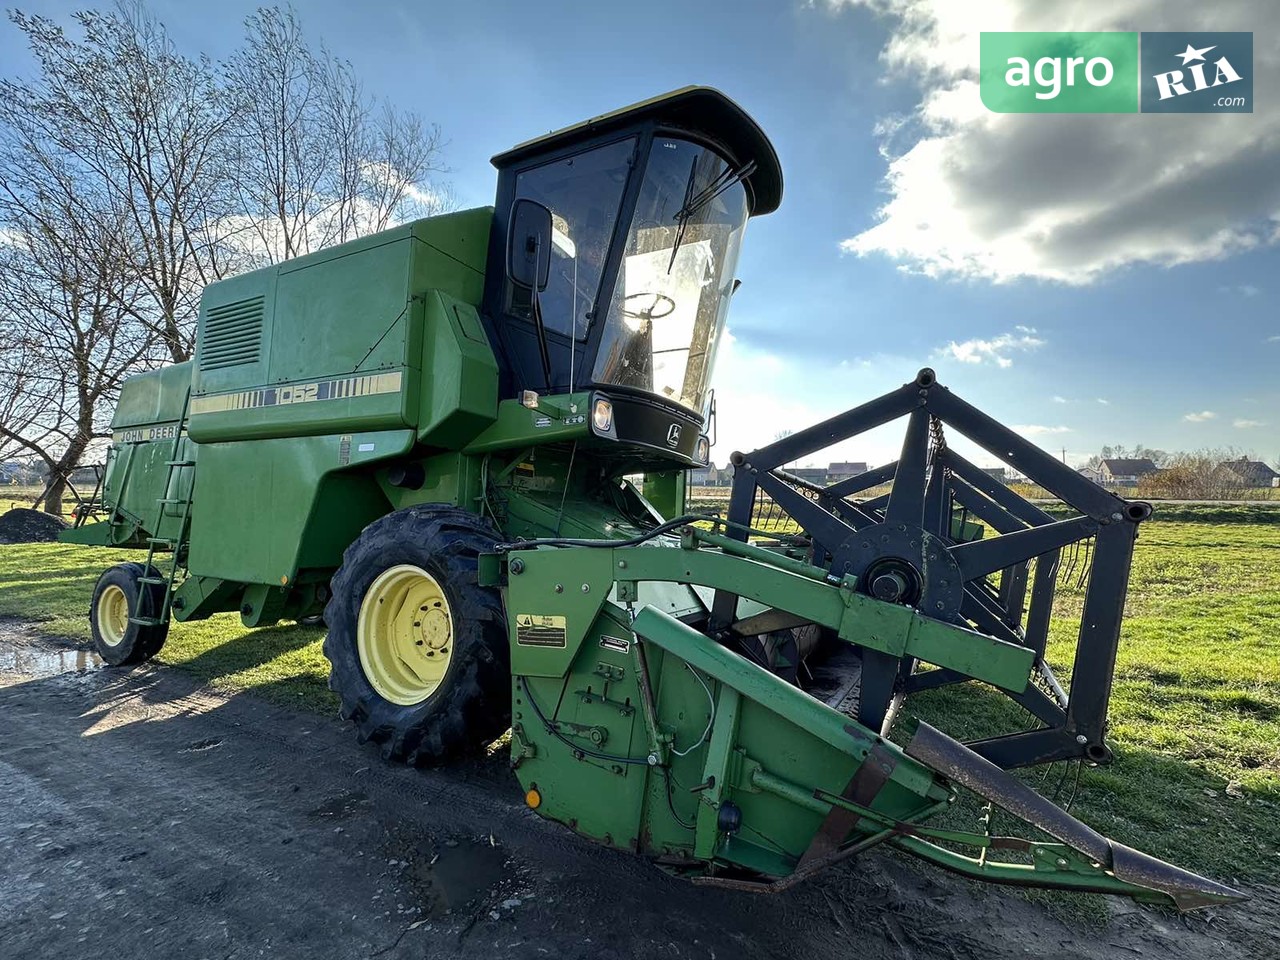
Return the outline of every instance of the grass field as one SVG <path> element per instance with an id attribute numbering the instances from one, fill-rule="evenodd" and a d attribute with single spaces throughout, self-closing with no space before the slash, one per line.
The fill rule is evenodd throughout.
<path id="1" fill-rule="evenodd" d="M 1280 874 L 1280 525 L 1269 523 L 1153 522 L 1144 525 L 1136 555 L 1112 704 L 1110 741 L 1117 754 L 1113 766 L 1075 772 L 1061 765 L 1033 773 L 1044 792 L 1064 802 L 1074 794 L 1074 813 L 1117 839 L 1229 882 L 1275 882 Z M 246 631 L 235 615 L 222 615 L 201 623 L 175 624 L 159 659 L 227 691 L 250 690 L 277 701 L 330 712 L 337 704 L 326 688 L 327 666 L 320 649 L 321 631 L 291 625 Z M 123 552 L 52 544 L 0 546 L 0 614 L 34 619 L 49 634 L 78 638 L 88 636 L 86 615 L 92 583 L 104 567 L 128 558 Z M 906 710 L 961 736 L 1022 728 L 1026 718 L 1001 698 L 969 685 L 920 695 L 909 701 Z M 1049 658 L 1057 666 L 1068 665 L 1082 597 L 1070 588 L 1059 597 Z"/>
<path id="2" fill-rule="evenodd" d="M 1135 555 L 1111 705 L 1109 741 L 1117 756 L 1109 768 L 1082 768 L 1077 785 L 1073 766 L 1060 764 L 1029 775 L 1042 791 L 1063 803 L 1074 794 L 1073 813 L 1110 836 L 1158 856 L 1230 882 L 1275 882 L 1280 876 L 1280 524 L 1154 522 L 1144 525 Z M 908 701 L 908 710 L 953 733 L 966 737 L 1022 728 L 1025 716 L 1002 697 L 968 686 L 921 694 Z M 1059 593 L 1048 656 L 1062 678 L 1067 676 L 1084 593 L 1070 589 Z"/>

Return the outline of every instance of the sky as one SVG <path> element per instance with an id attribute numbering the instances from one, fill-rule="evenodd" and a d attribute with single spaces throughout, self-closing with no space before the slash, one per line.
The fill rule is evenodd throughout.
<path id="1" fill-rule="evenodd" d="M 717 462 L 875 397 L 932 366 L 942 384 L 1074 466 L 1107 444 L 1189 450 L 1229 448 L 1280 459 L 1280 38 L 1280 5 L 1270 0 L 1058 0 L 684 0 L 635 3 L 489 0 L 346 3 L 335 0 L 298 0 L 295 5 L 310 36 L 352 63 L 368 90 L 441 125 L 451 189 L 463 207 L 492 204 L 496 176 L 488 158 L 517 142 L 686 84 L 711 84 L 738 101 L 770 135 L 783 164 L 786 192 L 779 212 L 753 220 L 747 231 L 728 331 L 717 366 Z M 1008 115 L 987 112 L 976 89 L 979 30 L 1253 30 L 1254 114 Z M 182 50 L 219 59 L 234 50 L 253 3 L 223 0 L 216 6 L 154 0 L 150 3 Z M 886 428 L 833 449 L 830 458 L 884 463 L 895 457 L 902 427 Z M 16 28 L 0 23 L 0 73 L 28 75 L 32 66 Z M 19 8 L 63 21 L 85 3 L 29 2 Z M 987 465 L 997 461 L 953 438 L 953 445 Z"/>

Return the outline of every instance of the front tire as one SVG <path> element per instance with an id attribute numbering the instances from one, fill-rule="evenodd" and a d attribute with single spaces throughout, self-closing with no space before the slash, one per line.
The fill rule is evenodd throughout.
<path id="1" fill-rule="evenodd" d="M 140 663 L 150 659 L 161 649 L 166 639 L 170 624 L 167 618 L 160 624 L 146 625 L 135 622 L 137 618 L 156 618 L 164 610 L 165 588 L 162 584 L 138 582 L 149 570 L 142 563 L 123 563 L 105 570 L 95 585 L 90 608 L 91 633 L 96 652 L 109 665 L 120 666 Z M 154 568 L 150 568 L 150 577 L 160 576 Z"/>
<path id="2" fill-rule="evenodd" d="M 384 758 L 417 764 L 437 763 L 483 747 L 505 732 L 510 722 L 510 684 L 507 630 L 499 592 L 477 585 L 477 558 L 496 544 L 495 530 L 482 519 L 453 507 L 417 506 L 393 512 L 369 525 L 345 552 L 342 566 L 332 580 L 332 595 L 324 613 L 329 629 L 323 649 L 331 664 L 329 687 L 340 696 L 342 717 L 355 723 L 360 740 L 380 743 Z"/>

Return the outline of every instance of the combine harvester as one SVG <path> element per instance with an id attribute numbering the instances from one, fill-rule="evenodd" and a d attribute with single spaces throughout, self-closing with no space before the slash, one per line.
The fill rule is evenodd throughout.
<path id="1" fill-rule="evenodd" d="M 68 542 L 148 549 L 147 562 L 113 566 L 97 581 L 90 613 L 96 648 L 109 664 L 139 663 L 157 654 L 171 623 L 236 610 L 247 628 L 324 613 L 327 655 L 342 714 L 388 758 L 430 764 L 484 746 L 511 728 L 510 757 L 531 809 L 596 841 L 645 856 L 696 882 L 749 890 L 778 890 L 881 843 L 990 882 L 1112 893 L 1187 909 L 1240 899 L 1237 892 L 1104 838 L 1006 772 L 1011 767 L 1068 759 L 1107 763 L 1106 713 L 1134 537 L 1150 510 L 1097 487 L 956 397 L 924 369 L 899 390 L 752 453 L 738 455 L 728 516 L 713 518 L 686 510 L 687 470 L 707 462 L 713 414 L 707 382 L 725 322 L 744 225 L 780 205 L 782 175 L 771 143 L 740 107 L 713 89 L 686 88 L 523 144 L 499 156 L 496 207 L 441 215 L 208 286 L 202 301 L 194 360 L 130 379 L 121 395 L 96 519 L 67 532 Z M 1011 696 L 1036 722 L 1033 728 L 965 745 L 924 723 L 891 724 L 905 694 L 958 681 L 980 681 Z M 782 465 L 899 417 L 907 422 L 900 459 L 879 470 L 823 488 L 790 475 Z M 1060 562 L 1083 547 L 1092 555 L 1069 696 L 1043 659 Z M 947 448 L 946 429 L 962 433 L 1072 506 L 1078 515 L 1056 522 Z M 1029 839 L 991 835 L 989 814 L 965 831 L 938 822 L 964 788 L 1026 823 Z M 892 492 L 869 500 L 857 494 L 888 483 Z"/>

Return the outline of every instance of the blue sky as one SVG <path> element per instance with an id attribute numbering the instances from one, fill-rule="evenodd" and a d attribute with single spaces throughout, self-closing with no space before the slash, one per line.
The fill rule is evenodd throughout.
<path id="1" fill-rule="evenodd" d="M 687 0 L 638 4 L 489 2 L 355 4 L 306 0 L 296 4 L 308 33 L 353 63 L 369 89 L 440 124 L 447 141 L 448 179 L 463 206 L 490 204 L 495 180 L 489 156 L 526 138 L 690 82 L 717 86 L 744 105 L 771 135 L 783 163 L 787 189 L 781 209 L 748 229 L 730 325 L 732 336 L 716 375 L 721 415 L 717 460 L 884 392 L 931 364 L 944 384 L 1046 447 L 1079 462 L 1107 442 L 1187 449 L 1228 446 L 1280 458 L 1280 322 L 1275 305 L 1280 281 L 1280 163 L 1275 155 L 1280 113 L 1273 96 L 1277 16 L 1268 3 L 1227 4 L 1219 14 L 1194 4 L 1104 0 L 1064 24 L 1027 23 L 1047 6 L 1003 0 L 967 5 L 907 0 Z M 1258 31 L 1256 113 L 1230 116 L 982 117 L 969 71 L 977 64 L 976 23 L 984 29 L 1244 29 Z M 151 4 L 182 48 L 222 58 L 235 46 L 251 3 L 225 0 L 216 7 L 156 0 Z M 0 27 L 0 63 L 5 74 L 26 73 L 30 64 L 16 29 Z M 893 457 L 896 438 L 881 433 L 837 453 L 878 463 Z M 23 3 L 23 9 L 62 19 L 80 3 Z"/>

